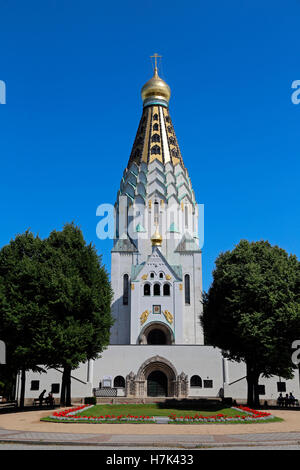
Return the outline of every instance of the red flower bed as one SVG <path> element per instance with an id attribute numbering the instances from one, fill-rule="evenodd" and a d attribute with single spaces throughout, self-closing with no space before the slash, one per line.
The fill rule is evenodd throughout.
<path id="1" fill-rule="evenodd" d="M 198 414 L 191 416 L 187 415 L 178 417 L 173 413 L 168 416 L 171 422 L 186 422 L 209 423 L 214 422 L 218 423 L 235 421 L 246 422 L 244 421 L 250 422 L 256 420 L 267 420 L 272 418 L 272 416 L 269 412 L 255 410 L 245 406 L 238 406 L 232 408 L 240 410 L 247 415 L 238 415 L 228 416 L 221 413 L 215 415 L 205 416 Z M 128 421 L 153 421 L 153 417 L 146 416 L 122 415 L 114 416 L 116 415 L 95 416 L 79 415 L 76 413 L 85 409 L 93 407 L 95 405 L 81 405 L 74 408 L 63 410 L 58 412 L 54 412 L 52 416 L 60 420 L 69 421 Z"/>
<path id="2" fill-rule="evenodd" d="M 89 408 L 95 405 L 82 405 L 75 408 L 68 409 L 57 412 L 54 412 L 52 416 L 59 419 L 71 421 L 76 420 L 81 420 L 85 421 L 87 420 L 91 421 L 104 420 L 122 420 L 126 419 L 130 421 L 131 420 L 136 420 L 140 421 L 151 420 L 154 418 L 147 416 L 119 415 L 117 416 L 113 415 L 97 416 L 77 415 L 76 412 L 81 411 L 85 408 Z"/>
<path id="3" fill-rule="evenodd" d="M 271 414 L 267 412 L 255 410 L 245 406 L 237 406 L 232 409 L 239 409 L 248 415 L 237 415 L 229 416 L 219 413 L 221 414 L 206 416 L 196 414 L 195 416 L 182 416 L 178 417 L 173 413 L 168 417 L 174 422 L 178 422 L 182 421 L 189 422 L 187 421 L 202 422 L 224 422 L 239 421 L 243 422 L 244 421 L 263 420 L 272 418 Z"/>

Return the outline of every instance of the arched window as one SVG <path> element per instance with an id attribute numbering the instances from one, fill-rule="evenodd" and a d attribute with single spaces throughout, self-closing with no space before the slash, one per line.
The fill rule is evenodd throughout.
<path id="1" fill-rule="evenodd" d="M 154 224 L 157 225 L 159 224 L 159 203 L 156 201 L 154 204 Z"/>
<path id="2" fill-rule="evenodd" d="M 185 228 L 188 228 L 188 206 L 185 206 Z"/>
<path id="3" fill-rule="evenodd" d="M 185 304 L 190 304 L 190 277 L 187 273 L 184 277 L 185 291 Z"/>
<path id="4" fill-rule="evenodd" d="M 191 377 L 190 382 L 190 386 L 193 387 L 202 387 L 202 380 L 199 375 L 195 375 Z"/>
<path id="5" fill-rule="evenodd" d="M 116 387 L 120 388 L 124 388 L 125 386 L 125 381 L 124 377 L 120 376 L 116 376 L 114 380 L 113 387 L 118 388 Z"/>
<path id="6" fill-rule="evenodd" d="M 150 278 L 154 278 L 154 276 L 155 276 L 153 272 L 150 273 Z"/>
<path id="7" fill-rule="evenodd" d="M 155 123 L 153 126 L 153 130 L 156 131 L 160 128 L 159 127 L 158 123 Z"/>
<path id="8" fill-rule="evenodd" d="M 153 116 L 153 120 L 156 121 L 158 120 L 158 115 L 156 112 Z"/>
<path id="9" fill-rule="evenodd" d="M 167 282 L 165 285 L 164 283 L 163 290 L 163 295 L 166 296 L 170 296 L 170 286 Z"/>
<path id="10" fill-rule="evenodd" d="M 159 273 L 159 278 L 162 279 L 163 279 L 164 275 L 164 273 L 162 272 Z"/>
<path id="11" fill-rule="evenodd" d="M 158 145 L 154 145 L 151 149 L 151 154 L 156 154 L 154 155 L 159 154 L 161 153 L 160 148 Z"/>
<path id="12" fill-rule="evenodd" d="M 128 274 L 125 274 L 123 277 L 123 305 L 128 305 L 129 286 L 129 278 Z"/>
<path id="13" fill-rule="evenodd" d="M 154 296 L 160 296 L 160 284 L 156 283 L 155 285 L 154 283 Z"/>
<path id="14" fill-rule="evenodd" d="M 151 292 L 150 293 L 151 288 L 150 287 L 150 283 L 149 285 L 148 283 L 144 285 L 144 296 L 150 296 Z"/>
<path id="15" fill-rule="evenodd" d="M 156 133 L 152 135 L 152 142 L 160 142 L 160 138 L 159 134 Z"/>

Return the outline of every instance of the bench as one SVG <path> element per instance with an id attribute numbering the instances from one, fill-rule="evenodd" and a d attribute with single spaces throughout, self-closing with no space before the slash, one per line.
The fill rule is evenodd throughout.
<path id="1" fill-rule="evenodd" d="M 5 402 L 0 402 L 0 410 L 6 408 L 13 407 L 17 407 L 17 401 L 7 401 Z"/>
<path id="2" fill-rule="evenodd" d="M 277 406 L 285 408 L 292 407 L 299 407 L 299 403 L 298 399 L 294 399 L 293 402 L 290 402 L 286 403 L 286 400 L 282 399 L 284 400 L 277 400 Z"/>
<path id="3" fill-rule="evenodd" d="M 33 406 L 42 405 L 44 404 L 50 406 L 54 406 L 55 403 L 54 398 L 52 403 L 49 403 L 49 399 L 46 397 L 47 398 L 43 398 L 42 400 L 38 398 L 34 398 L 33 401 Z"/>

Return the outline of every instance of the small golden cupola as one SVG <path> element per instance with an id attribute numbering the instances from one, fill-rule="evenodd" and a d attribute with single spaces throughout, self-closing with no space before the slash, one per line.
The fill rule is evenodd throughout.
<path id="1" fill-rule="evenodd" d="M 159 234 L 158 226 L 156 226 L 156 230 L 154 234 L 151 237 L 151 239 L 152 247 L 159 246 L 163 245 L 162 244 L 163 239 L 160 233 Z"/>
<path id="2" fill-rule="evenodd" d="M 158 73 L 157 62 L 158 54 L 154 54 L 155 62 L 154 74 L 152 78 L 148 81 L 146 83 L 142 88 L 141 93 L 144 107 L 154 105 L 160 105 L 168 107 L 169 100 L 171 95 L 171 90 L 167 83 L 159 77 Z"/>

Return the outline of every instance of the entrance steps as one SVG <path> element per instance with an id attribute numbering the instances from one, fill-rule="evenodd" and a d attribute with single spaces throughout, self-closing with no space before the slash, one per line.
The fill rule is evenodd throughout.
<path id="1" fill-rule="evenodd" d="M 169 406 L 174 405 L 177 407 L 180 406 L 191 406 L 194 404 L 208 406 L 213 406 L 222 403 L 222 399 L 218 397 L 190 397 L 179 399 L 181 398 L 163 397 L 147 397 L 143 398 L 133 397 L 97 397 L 97 404 L 142 404 L 161 403 L 165 403 L 169 405 Z"/>

